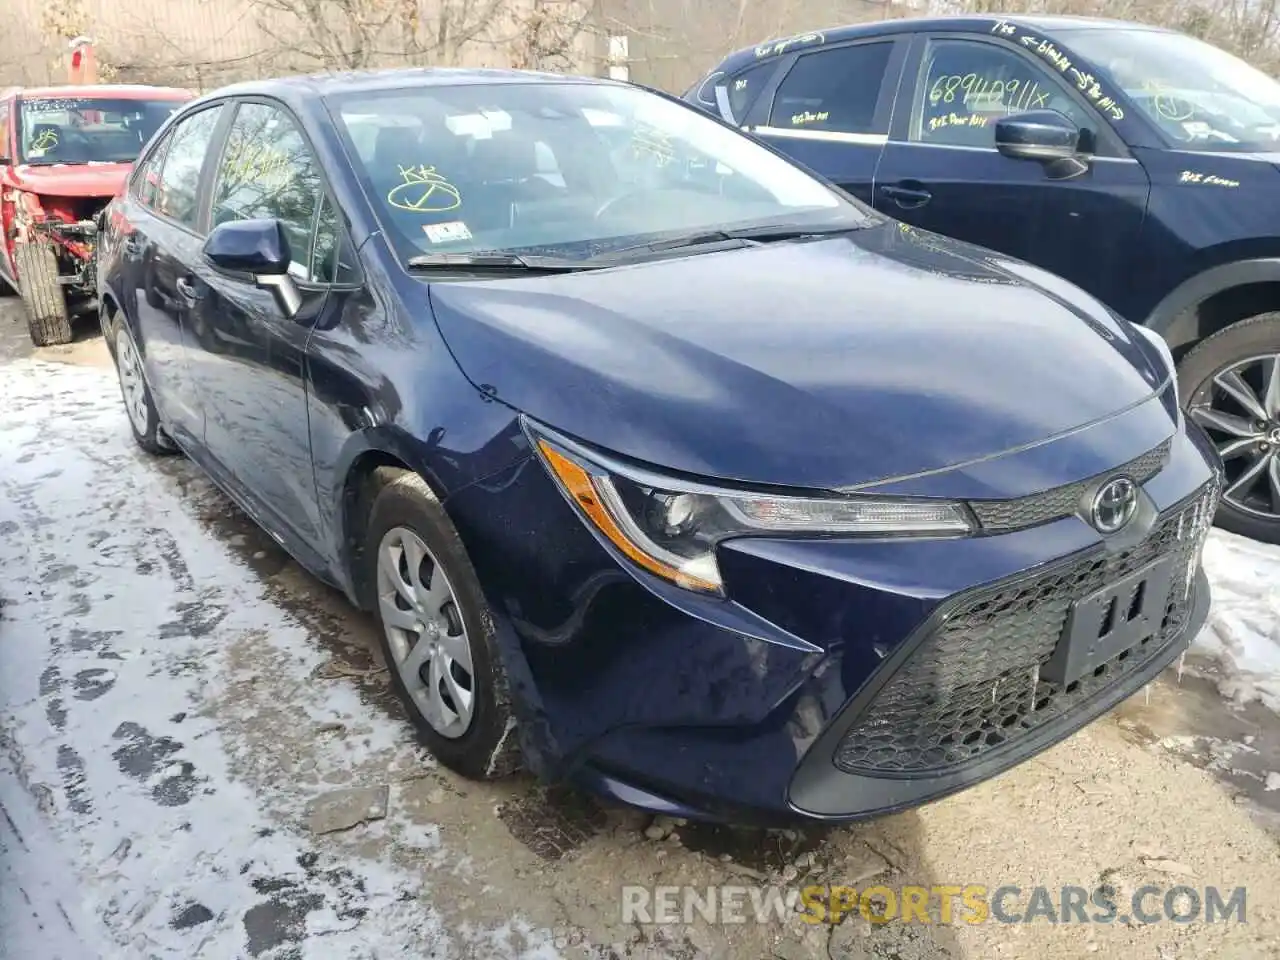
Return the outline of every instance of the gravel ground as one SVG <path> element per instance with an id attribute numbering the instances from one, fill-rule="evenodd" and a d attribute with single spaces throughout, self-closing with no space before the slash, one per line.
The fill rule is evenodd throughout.
<path id="1" fill-rule="evenodd" d="M 32 353 L 11 299 L 0 305 L 0 810 L 0 957 L 28 960 L 103 958 L 674 958 L 1038 958 L 1276 958 L 1280 952 L 1280 720 L 1258 702 L 1221 698 L 1212 662 L 1195 660 L 1040 758 L 946 801 L 850 829 L 767 832 L 656 822 L 518 777 L 495 786 L 465 783 L 439 767 L 416 745 L 387 689 L 367 619 L 297 568 L 190 465 L 181 459 L 151 460 L 134 449 L 104 346 L 90 333 L 75 346 Z M 807 925 L 794 913 L 768 923 L 657 925 L 623 922 L 621 885 L 800 883 L 1093 887 L 1104 879 L 1126 892 L 1144 884 L 1247 887 L 1247 923 L 871 924 L 856 916 L 835 927 Z M 1235 590 L 1247 568 L 1275 614 L 1280 551 L 1262 550 L 1263 568 L 1236 563 L 1263 548 L 1214 534 L 1212 573 L 1230 568 Z"/>

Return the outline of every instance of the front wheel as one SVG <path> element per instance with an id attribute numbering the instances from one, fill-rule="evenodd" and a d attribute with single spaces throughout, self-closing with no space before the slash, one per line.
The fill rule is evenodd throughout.
<path id="1" fill-rule="evenodd" d="M 430 487 L 417 474 L 383 468 L 373 478 L 380 488 L 373 501 L 363 555 L 365 581 L 373 586 L 375 612 L 381 631 L 382 649 L 393 684 L 423 742 L 442 763 L 469 779 L 492 779 L 513 771 L 520 765 L 508 684 L 495 640 L 493 622 L 476 575 L 457 532 Z"/>
<path id="2" fill-rule="evenodd" d="M 1179 387 L 1188 416 L 1207 431 L 1223 460 L 1225 475 L 1223 498 L 1215 522 L 1220 528 L 1268 543 L 1280 543 L 1280 313 L 1272 312 L 1241 321 L 1202 341 L 1184 357 L 1178 368 Z"/>
<path id="3" fill-rule="evenodd" d="M 45 242 L 17 242 L 14 249 L 19 288 L 27 313 L 30 338 L 36 346 L 48 346 L 70 343 L 72 338 L 71 322 L 64 291 L 58 281 L 59 275 L 57 257 L 53 244 Z"/>

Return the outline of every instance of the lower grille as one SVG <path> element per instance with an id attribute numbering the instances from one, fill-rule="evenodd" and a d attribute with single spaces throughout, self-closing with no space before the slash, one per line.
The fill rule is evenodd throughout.
<path id="1" fill-rule="evenodd" d="M 1162 515 L 1147 539 L 1125 552 L 1109 555 L 1096 551 L 1026 578 L 982 590 L 962 599 L 936 630 L 922 642 L 870 702 L 839 743 L 833 759 L 837 768 L 849 773 L 909 776 L 938 773 L 976 760 L 1059 717 L 1146 665 L 1181 632 L 1190 608 L 1190 593 L 1218 497 L 1218 485 L 1215 479 L 1191 501 Z M 1061 685 L 1040 678 L 1040 671 L 1060 641 L 1072 604 L 1153 563 L 1173 556 L 1176 573 L 1158 631 L 1076 681 Z"/>

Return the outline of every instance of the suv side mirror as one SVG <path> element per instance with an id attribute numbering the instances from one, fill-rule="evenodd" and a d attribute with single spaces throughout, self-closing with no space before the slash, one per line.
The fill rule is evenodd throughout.
<path id="1" fill-rule="evenodd" d="M 204 243 L 203 254 L 214 267 L 225 272 L 251 275 L 255 284 L 272 292 L 282 313 L 291 320 L 302 307 L 301 294 L 288 270 L 292 258 L 288 239 L 280 222 L 273 219 L 252 219 L 222 223 L 213 230 Z"/>
<path id="2" fill-rule="evenodd" d="M 1068 117 L 1054 110 L 1037 110 L 1014 115 L 998 120 L 995 129 L 995 146 L 1000 153 L 1011 158 L 1041 161 L 1056 161 L 1075 157 L 1079 154 L 1080 130 Z"/>

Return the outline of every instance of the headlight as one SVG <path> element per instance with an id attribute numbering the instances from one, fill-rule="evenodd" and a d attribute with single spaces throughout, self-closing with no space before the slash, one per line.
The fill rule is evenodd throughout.
<path id="1" fill-rule="evenodd" d="M 974 531 L 966 508 L 956 502 L 924 500 L 897 500 L 856 496 L 792 497 L 736 491 L 665 477 L 613 462 L 526 422 L 531 442 L 564 495 L 598 534 L 639 567 L 688 590 L 721 595 L 724 591 L 715 556 L 715 545 L 732 537 L 773 534 L 958 537 Z"/>

